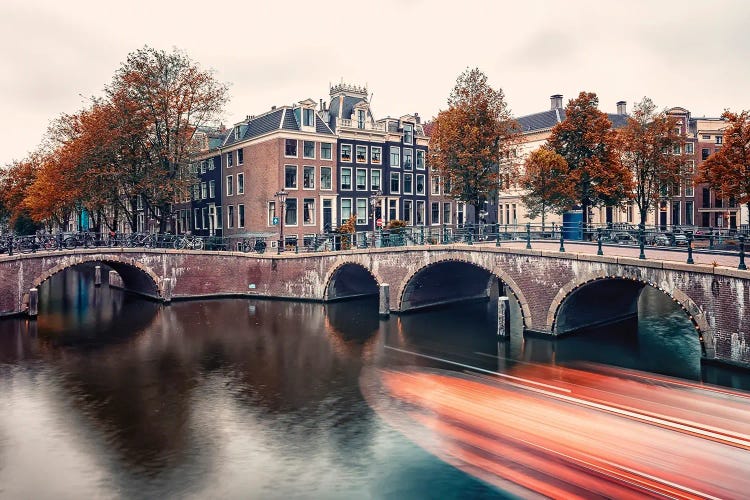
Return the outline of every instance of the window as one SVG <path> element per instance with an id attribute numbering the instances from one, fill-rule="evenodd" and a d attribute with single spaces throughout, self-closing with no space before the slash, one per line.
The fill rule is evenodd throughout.
<path id="1" fill-rule="evenodd" d="M 206 199 L 207 197 L 207 184 L 206 182 L 202 182 L 200 186 L 201 195 L 201 199 Z"/>
<path id="2" fill-rule="evenodd" d="M 451 207 L 451 203 L 447 202 L 443 204 L 443 223 L 446 224 L 450 224 L 451 222 L 451 216 L 452 212 Z"/>
<path id="3" fill-rule="evenodd" d="M 694 197 L 694 186 L 692 182 L 693 181 L 688 180 L 687 182 L 686 180 L 685 193 L 685 197 Z"/>
<path id="4" fill-rule="evenodd" d="M 320 166 L 320 188 L 326 190 L 332 189 L 332 171 L 331 167 L 324 167 Z"/>
<path id="5" fill-rule="evenodd" d="M 293 139 L 285 139 L 285 156 L 292 157 L 297 157 L 297 140 Z"/>
<path id="6" fill-rule="evenodd" d="M 284 220 L 285 224 L 290 226 L 297 225 L 297 198 L 287 198 L 286 203 L 285 219 Z"/>
<path id="7" fill-rule="evenodd" d="M 331 160 L 332 158 L 332 144 L 328 143 L 321 143 L 321 159 L 327 160 Z"/>
<path id="8" fill-rule="evenodd" d="M 367 190 L 367 170 L 359 167 L 356 171 L 356 188 L 358 191 Z"/>
<path id="9" fill-rule="evenodd" d="M 372 146 L 370 147 L 371 157 L 371 163 L 380 165 L 382 161 L 382 147 L 378 146 Z"/>
<path id="10" fill-rule="evenodd" d="M 425 225 L 425 202 L 420 200 L 416 201 L 416 225 Z"/>
<path id="11" fill-rule="evenodd" d="M 685 201 L 685 224 L 690 226 L 694 225 L 694 214 L 693 216 L 694 208 L 694 201 Z"/>
<path id="12" fill-rule="evenodd" d="M 710 153 L 710 149 L 708 148 L 702 148 L 702 160 L 706 160 L 709 157 Z"/>
<path id="13" fill-rule="evenodd" d="M 374 169 L 370 171 L 370 187 L 372 191 L 377 191 L 382 189 L 381 184 L 381 171 L 378 169 Z"/>
<path id="14" fill-rule="evenodd" d="M 397 203 L 396 200 L 391 199 L 389 200 L 388 201 L 388 213 L 389 217 L 388 220 L 396 220 L 398 217 Z"/>
<path id="15" fill-rule="evenodd" d="M 444 194 L 450 194 L 451 190 L 451 183 L 450 178 L 445 178 L 443 184 L 443 190 Z"/>
<path id="16" fill-rule="evenodd" d="M 285 165 L 285 189 L 297 189 L 297 166 L 293 165 Z"/>
<path id="17" fill-rule="evenodd" d="M 303 189 L 315 189 L 315 166 L 303 166 Z"/>
<path id="18" fill-rule="evenodd" d="M 244 228 L 245 224 L 245 206 L 242 204 L 238 204 L 240 205 L 237 205 L 238 218 L 238 222 L 237 227 L 240 228 Z"/>
<path id="19" fill-rule="evenodd" d="M 431 205 L 431 224 L 435 225 L 440 224 L 440 204 L 437 202 L 432 202 Z"/>
<path id="20" fill-rule="evenodd" d="M 413 192 L 413 174 L 409 173 L 404 173 L 403 176 L 403 193 L 406 194 L 412 194 Z"/>
<path id="21" fill-rule="evenodd" d="M 413 200 L 404 200 L 403 205 L 404 207 L 403 216 L 404 222 L 405 220 L 409 226 L 413 224 Z"/>
<path id="22" fill-rule="evenodd" d="M 352 209 L 352 199 L 348 198 L 341 198 L 341 224 L 345 223 L 351 217 Z"/>
<path id="23" fill-rule="evenodd" d="M 244 194 L 244 174 L 238 172 L 237 177 L 237 194 Z"/>
<path id="24" fill-rule="evenodd" d="M 207 163 L 205 160 L 200 162 L 200 173 L 202 174 L 206 173 L 207 167 Z"/>
<path id="25" fill-rule="evenodd" d="M 689 154 L 690 155 L 694 154 L 694 144 L 692 143 L 685 143 L 684 147 L 685 151 L 685 154 Z"/>
<path id="26" fill-rule="evenodd" d="M 211 199 L 215 198 L 215 182 L 214 180 L 210 180 L 208 185 L 209 191 L 209 198 Z"/>
<path id="27" fill-rule="evenodd" d="M 394 194 L 398 194 L 400 191 L 400 174 L 398 173 L 391 173 L 390 182 L 390 192 Z"/>
<path id="28" fill-rule="evenodd" d="M 198 183 L 192 186 L 192 199 L 195 200 L 199 200 L 200 198 L 200 184 Z M 140 206 L 137 208 L 142 211 L 142 207 L 141 202 L 142 198 L 140 197 L 139 196 L 138 201 Z"/>
<path id="29" fill-rule="evenodd" d="M 368 220 L 368 199 L 364 198 L 358 198 L 356 201 L 356 225 L 366 225 Z"/>
<path id="30" fill-rule="evenodd" d="M 234 205 L 230 205 L 226 208 L 228 208 L 227 215 L 227 228 L 234 228 Z"/>
<path id="31" fill-rule="evenodd" d="M 238 165 L 242 165 L 244 162 L 244 150 L 242 149 L 238 149 L 237 152 L 237 163 Z"/>
<path id="32" fill-rule="evenodd" d="M 234 176 L 230 175 L 226 177 L 226 192 L 227 196 L 231 196 L 234 194 L 233 189 L 234 188 L 233 183 L 233 177 Z"/>
<path id="33" fill-rule="evenodd" d="M 230 153 L 226 153 L 227 168 L 228 167 L 232 167 L 233 165 L 233 154 L 231 151 Z"/>
<path id="34" fill-rule="evenodd" d="M 423 150 L 417 150 L 416 155 L 417 155 L 416 160 L 416 168 L 421 170 L 425 169 L 425 160 L 426 152 Z"/>
<path id="35" fill-rule="evenodd" d="M 303 201 L 303 225 L 315 225 L 315 199 L 311 198 L 305 198 Z"/>
<path id="36" fill-rule="evenodd" d="M 234 139 L 237 140 L 240 138 L 241 129 L 242 128 L 238 125 L 234 127 Z"/>
<path id="37" fill-rule="evenodd" d="M 348 167 L 343 167 L 341 170 L 341 190 L 352 190 L 352 169 Z"/>
<path id="38" fill-rule="evenodd" d="M 365 111 L 360 109 L 361 110 L 357 110 L 357 126 L 360 130 L 365 128 Z"/>
<path id="39" fill-rule="evenodd" d="M 672 148 L 672 153 L 676 155 L 677 155 L 681 154 L 682 148 L 681 150 L 681 145 L 677 144 L 674 144 Z"/>
<path id="40" fill-rule="evenodd" d="M 715 144 L 723 144 L 723 136 L 719 135 L 718 134 L 715 138 Z"/>
<path id="41" fill-rule="evenodd" d="M 710 135 L 704 135 L 706 134 L 702 135 L 702 139 L 710 140 Z"/>
<path id="42" fill-rule="evenodd" d="M 341 161 L 346 162 L 351 162 L 352 160 L 352 145 L 350 144 L 342 144 L 341 147 Z"/>
<path id="43" fill-rule="evenodd" d="M 223 223 L 223 219 L 222 208 L 221 206 L 217 206 L 215 207 L 216 229 L 222 229 Z"/>
<path id="44" fill-rule="evenodd" d="M 303 124 L 304 126 L 313 127 L 315 126 L 314 115 L 314 110 L 312 109 L 306 108 L 304 109 L 303 110 Z"/>
<path id="45" fill-rule="evenodd" d="M 269 201 L 267 207 L 267 225 L 272 227 L 273 223 L 273 219 L 276 215 L 276 202 L 274 201 Z"/>
<path id="46" fill-rule="evenodd" d="M 690 173 L 694 173 L 695 171 L 695 161 L 693 160 L 688 160 L 686 163 L 685 167 L 687 172 Z"/>
<path id="47" fill-rule="evenodd" d="M 313 141 L 304 141 L 303 144 L 303 157 L 306 158 L 315 158 L 315 142 Z"/>
<path id="48" fill-rule="evenodd" d="M 411 124 L 404 124 L 403 127 L 403 140 L 404 144 L 409 144 L 409 145 L 413 144 L 413 125 Z"/>
<path id="49" fill-rule="evenodd" d="M 359 163 L 366 163 L 367 161 L 367 146 L 360 145 L 356 145 L 356 162 Z"/>
<path id="50" fill-rule="evenodd" d="M 440 177 L 438 176 L 432 176 L 432 187 L 431 194 L 434 195 L 439 195 L 440 193 Z"/>
<path id="51" fill-rule="evenodd" d="M 404 148 L 403 153 L 403 165 L 404 169 L 409 170 L 411 170 L 413 166 L 413 149 L 408 148 Z"/>
<path id="52" fill-rule="evenodd" d="M 199 229 L 201 228 L 200 209 L 195 207 L 194 212 L 194 229 Z"/>
<path id="53" fill-rule="evenodd" d="M 211 171 L 215 169 L 215 165 L 213 157 L 208 160 L 208 170 L 210 170 Z"/>
<path id="54" fill-rule="evenodd" d="M 393 167 L 399 168 L 401 166 L 400 159 L 400 148 L 398 147 L 391 147 L 390 150 L 390 165 Z"/>
<path id="55" fill-rule="evenodd" d="M 422 174 L 418 174 L 416 177 L 416 194 L 419 195 L 425 195 L 425 176 Z"/>

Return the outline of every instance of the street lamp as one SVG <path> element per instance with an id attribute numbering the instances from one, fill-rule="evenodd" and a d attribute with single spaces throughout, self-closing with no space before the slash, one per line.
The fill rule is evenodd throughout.
<path id="1" fill-rule="evenodd" d="M 369 198 L 372 215 L 373 221 L 373 237 L 376 230 L 376 225 L 378 217 L 377 216 L 376 209 L 378 205 L 382 198 L 382 192 L 379 188 L 377 191 L 373 191 Z"/>
<path id="2" fill-rule="evenodd" d="M 280 190 L 273 195 L 277 198 L 280 206 L 280 233 L 278 245 L 278 253 L 281 253 L 283 251 L 284 243 L 284 212 L 286 201 L 289 193 L 284 190 Z"/>

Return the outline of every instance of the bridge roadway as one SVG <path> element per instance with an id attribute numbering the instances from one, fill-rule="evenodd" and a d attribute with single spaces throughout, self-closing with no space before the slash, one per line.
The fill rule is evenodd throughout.
<path id="1" fill-rule="evenodd" d="M 603 256 L 596 256 L 596 245 L 565 242 L 566 252 L 559 252 L 559 242 L 532 241 L 532 250 L 525 249 L 525 241 L 513 241 L 497 247 L 492 243 L 357 249 L 334 252 L 269 254 L 161 249 L 79 249 L 0 257 L 0 316 L 27 312 L 30 292 L 55 273 L 83 263 L 103 263 L 115 270 L 124 289 L 162 301 L 219 296 L 260 297 L 323 301 L 339 300 L 367 294 L 387 294 L 390 312 L 398 313 L 459 300 L 485 298 L 500 288 L 518 303 L 513 311 L 526 331 L 555 335 L 567 334 L 585 327 L 636 317 L 638 297 L 644 286 L 656 287 L 676 302 L 694 324 L 705 358 L 750 366 L 750 316 L 745 306 L 750 303 L 750 271 L 737 270 L 737 256 L 695 253 L 696 264 L 685 264 L 686 252 L 647 248 L 647 260 L 637 260 L 638 247 L 605 246 Z"/>

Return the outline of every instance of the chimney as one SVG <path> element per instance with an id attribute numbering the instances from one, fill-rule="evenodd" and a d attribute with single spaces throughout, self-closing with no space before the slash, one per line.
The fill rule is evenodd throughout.
<path id="1" fill-rule="evenodd" d="M 416 123 L 419 124 L 421 123 L 421 119 L 418 113 L 415 112 L 414 115 Z"/>
<path id="2" fill-rule="evenodd" d="M 617 114 L 620 115 L 625 115 L 627 114 L 626 107 L 626 101 L 618 101 L 616 104 L 617 110 Z"/>
<path id="3" fill-rule="evenodd" d="M 320 107 L 321 112 L 324 108 L 323 107 L 323 102 L 322 98 L 318 101 L 321 103 L 319 105 Z"/>
<path id="4" fill-rule="evenodd" d="M 562 104 L 563 96 L 560 94 L 555 94 L 550 97 L 551 103 L 551 110 L 560 109 L 562 109 Z"/>

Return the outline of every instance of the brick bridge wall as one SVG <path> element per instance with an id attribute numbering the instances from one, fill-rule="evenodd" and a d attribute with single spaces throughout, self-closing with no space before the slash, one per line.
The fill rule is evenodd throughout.
<path id="1" fill-rule="evenodd" d="M 364 267 L 379 284 L 389 283 L 391 292 L 390 303 L 393 311 L 400 311 L 406 285 L 415 274 L 426 267 L 444 261 L 459 261 L 475 265 L 498 277 L 515 296 L 521 307 L 525 330 L 555 334 L 555 321 L 559 307 L 574 290 L 594 280 L 616 278 L 635 280 L 659 288 L 681 305 L 696 326 L 708 358 L 750 365 L 750 318 L 744 306 L 750 303 L 750 272 L 726 268 L 661 261 L 530 250 L 454 245 L 426 247 L 411 247 L 359 250 L 315 254 L 285 255 L 175 251 L 168 250 L 118 249 L 104 252 L 94 249 L 0 257 L 0 315 L 26 311 L 28 291 L 60 270 L 86 262 L 104 262 L 118 271 L 128 289 L 163 300 L 226 295 L 326 300 L 328 286 L 336 270 L 347 263 Z"/>

